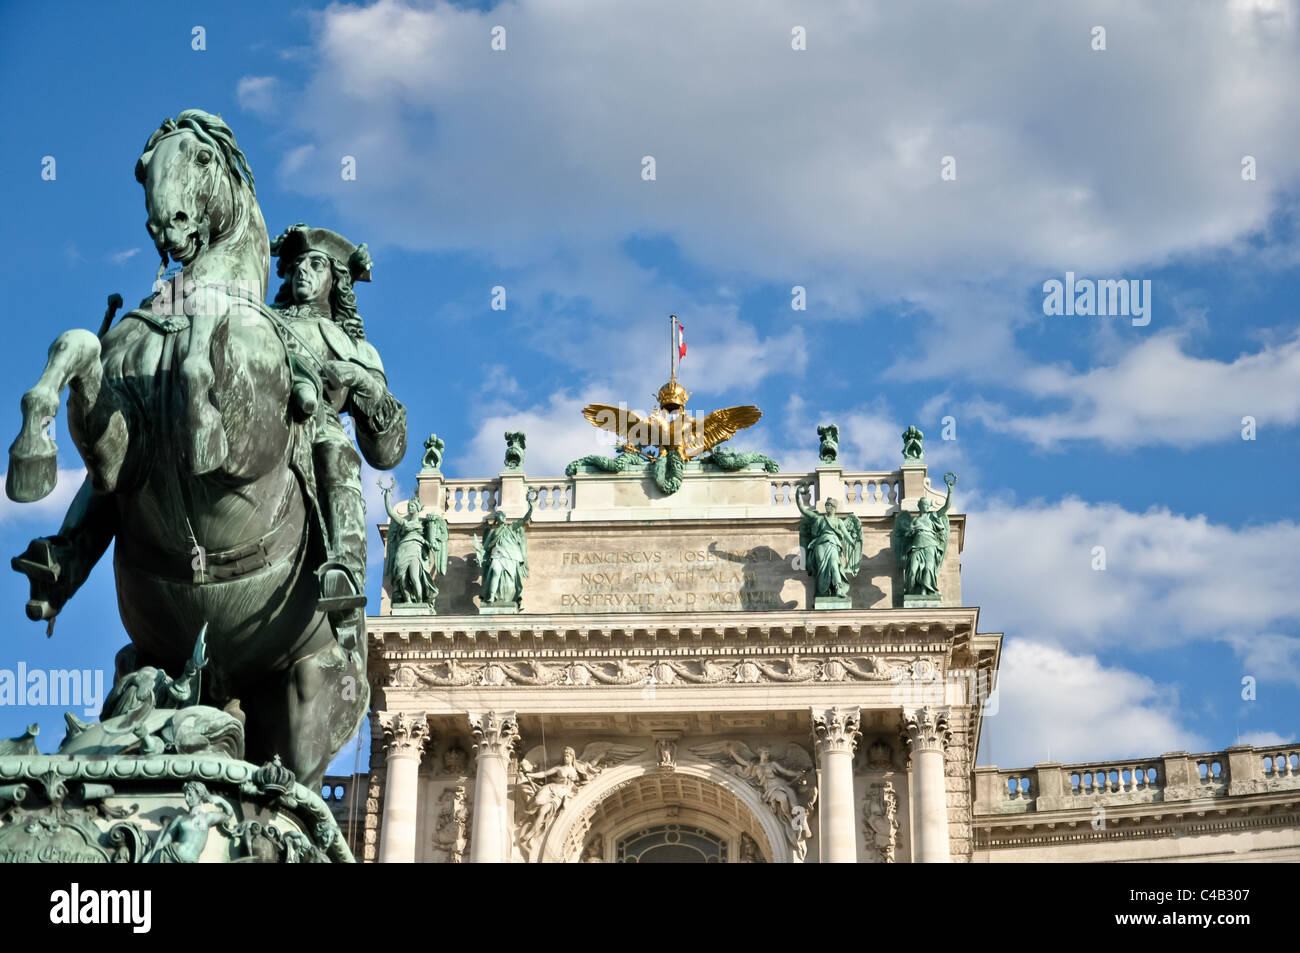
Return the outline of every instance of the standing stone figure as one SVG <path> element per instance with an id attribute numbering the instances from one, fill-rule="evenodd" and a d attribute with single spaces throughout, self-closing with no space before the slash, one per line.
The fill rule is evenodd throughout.
<path id="1" fill-rule="evenodd" d="M 903 457 L 905 461 L 916 462 L 923 460 L 923 432 L 914 426 L 909 426 L 902 436 L 904 442 L 903 451 Z"/>
<path id="2" fill-rule="evenodd" d="M 820 439 L 819 452 L 820 462 L 825 465 L 832 465 L 837 462 L 838 451 L 839 430 L 837 424 L 818 425 L 817 432 Z"/>
<path id="3" fill-rule="evenodd" d="M 874 784 L 864 806 L 868 845 L 874 849 L 878 862 L 885 863 L 894 863 L 899 824 L 897 820 L 898 798 L 891 782 L 886 781 Z"/>
<path id="4" fill-rule="evenodd" d="M 379 485 L 384 493 L 385 508 L 390 518 L 386 547 L 384 577 L 389 589 L 392 605 L 435 605 L 438 593 L 435 577 L 446 572 L 448 531 L 445 519 L 435 514 L 419 515 L 423 505 L 417 498 L 409 499 L 405 518 L 395 511 L 391 503 L 391 494 L 397 484 L 393 481 L 387 486 Z"/>
<path id="5" fill-rule="evenodd" d="M 931 512 L 929 499 L 923 495 L 918 503 L 918 513 L 914 516 L 902 510 L 897 514 L 892 535 L 892 544 L 895 557 L 904 575 L 904 595 L 939 596 L 938 578 L 945 556 L 949 538 L 949 520 L 947 515 L 951 505 L 953 488 L 957 481 L 956 475 L 950 472 L 943 477 L 948 490 L 945 502 L 938 511 Z"/>
<path id="6" fill-rule="evenodd" d="M 508 520 L 504 512 L 497 509 L 489 519 L 481 543 L 478 534 L 474 534 L 475 558 L 482 572 L 481 604 L 485 606 L 522 606 L 522 586 L 529 573 L 525 527 L 530 519 L 538 493 L 534 488 L 527 493 L 528 508 L 523 517 L 513 521 Z"/>
<path id="7" fill-rule="evenodd" d="M 839 518 L 836 503 L 832 498 L 826 501 L 824 515 L 806 506 L 801 495 L 808 493 L 808 484 L 803 484 L 796 489 L 795 501 L 804 518 L 800 525 L 800 545 L 804 552 L 808 574 L 815 578 L 816 596 L 845 598 L 849 596 L 849 578 L 859 573 L 862 554 L 862 532 L 860 520 L 852 512 Z"/>
<path id="8" fill-rule="evenodd" d="M 469 812 L 467 804 L 466 785 L 458 784 L 444 790 L 439 800 L 440 808 L 433 837 L 433 846 L 436 862 L 461 864 L 468 843 L 467 831 L 469 824 Z"/>

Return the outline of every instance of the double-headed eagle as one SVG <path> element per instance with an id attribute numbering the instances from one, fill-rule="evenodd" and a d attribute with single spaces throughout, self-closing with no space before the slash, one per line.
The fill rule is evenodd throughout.
<path id="1" fill-rule="evenodd" d="M 689 460 L 730 439 L 735 433 L 756 423 L 761 418 L 761 411 L 753 404 L 715 410 L 701 420 L 686 412 L 685 407 L 689 395 L 673 376 L 657 393 L 658 408 L 645 417 L 623 407 L 597 403 L 590 404 L 582 410 L 584 417 L 596 427 L 614 432 L 620 439 L 619 450 L 635 453 L 650 461 L 656 458 L 644 448 L 655 447 L 661 455 L 670 450 L 676 451 L 684 460 Z"/>

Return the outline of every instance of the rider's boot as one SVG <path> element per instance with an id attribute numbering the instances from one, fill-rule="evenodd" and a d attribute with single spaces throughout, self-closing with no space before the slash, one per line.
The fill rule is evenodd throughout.
<path id="1" fill-rule="evenodd" d="M 319 607 L 328 613 L 341 615 L 366 606 L 365 583 L 365 512 L 363 499 L 358 486 L 336 484 L 322 487 L 322 508 L 328 536 L 329 558 L 317 572 L 319 587 Z"/>

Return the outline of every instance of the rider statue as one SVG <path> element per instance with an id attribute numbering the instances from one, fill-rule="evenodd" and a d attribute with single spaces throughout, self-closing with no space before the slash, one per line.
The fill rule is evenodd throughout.
<path id="1" fill-rule="evenodd" d="M 363 453 L 369 459 L 376 456 L 369 451 L 397 429 L 404 430 L 405 409 L 388 391 L 380 355 L 366 339 L 353 290 L 354 282 L 370 280 L 371 261 L 365 245 L 355 246 L 334 231 L 298 224 L 286 230 L 270 244 L 277 261 L 277 274 L 285 279 L 272 305 L 284 317 L 284 336 L 294 374 L 292 397 L 294 413 L 311 427 L 312 462 L 328 558 L 318 571 L 321 609 L 332 613 L 349 613 L 365 606 L 366 524 L 360 477 L 361 460 L 339 414 L 348 412 Z"/>

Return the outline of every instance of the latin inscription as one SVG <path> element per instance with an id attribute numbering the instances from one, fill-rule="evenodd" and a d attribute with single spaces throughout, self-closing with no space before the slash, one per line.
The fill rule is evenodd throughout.
<path id="1" fill-rule="evenodd" d="M 668 611 L 771 610 L 791 607 L 781 594 L 784 581 L 793 575 L 792 562 L 767 546 L 749 552 L 729 553 L 711 549 L 644 549 L 560 552 L 553 585 L 562 609 L 573 611 Z"/>

